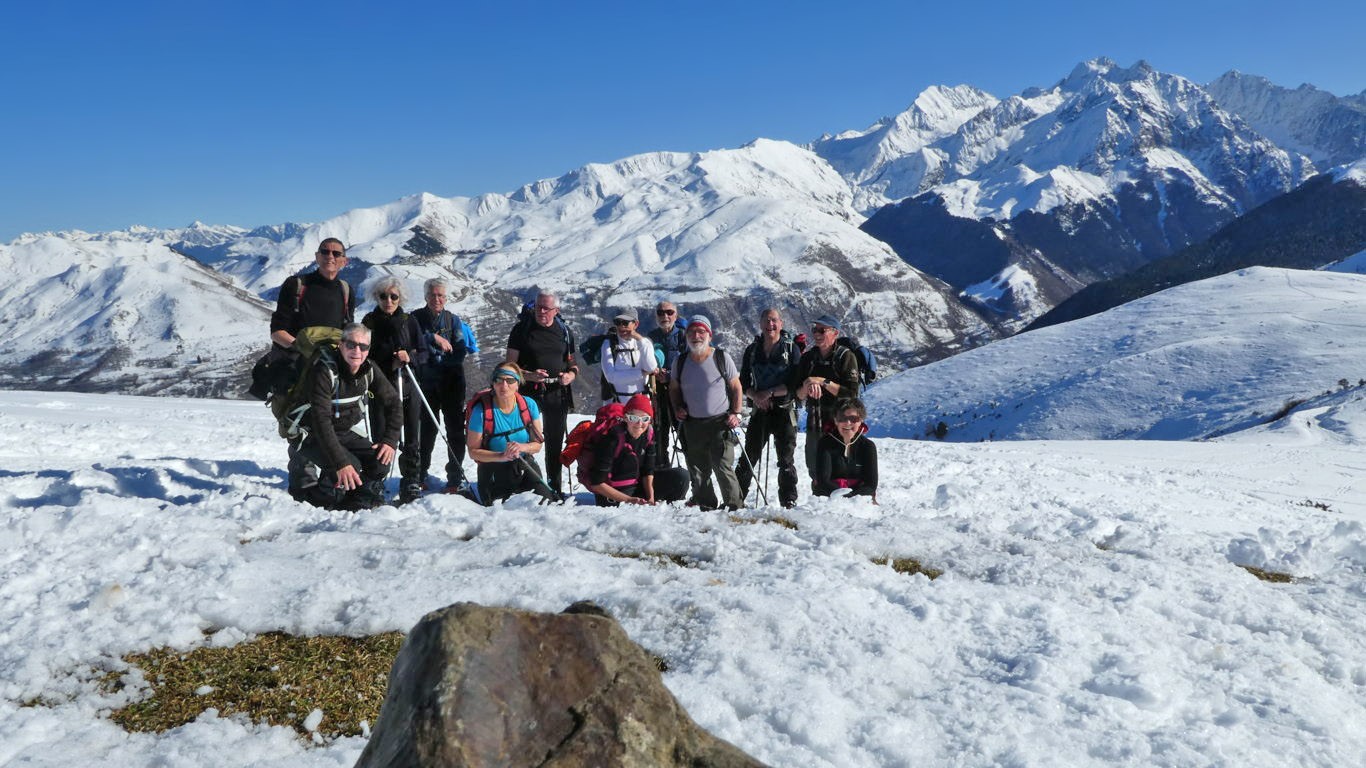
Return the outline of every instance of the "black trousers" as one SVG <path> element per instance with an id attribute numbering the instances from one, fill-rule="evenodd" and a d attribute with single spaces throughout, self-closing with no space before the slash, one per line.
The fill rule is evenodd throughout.
<path id="1" fill-rule="evenodd" d="M 540 469 L 533 457 L 527 457 L 526 464 L 520 461 L 479 463 L 477 470 L 477 486 L 479 501 L 483 506 L 491 506 L 495 500 L 505 500 L 515 494 L 531 490 L 546 499 L 557 500 L 551 496 L 540 481 Z"/>
<path id="2" fill-rule="evenodd" d="M 540 406 L 544 429 L 544 446 L 545 476 L 548 483 L 557 493 L 562 492 L 562 467 L 559 461 L 567 430 L 567 416 L 572 407 L 572 396 L 568 388 L 556 385 L 522 393 L 534 398 Z"/>
<path id="3" fill-rule="evenodd" d="M 322 469 L 316 485 L 304 489 L 300 499 L 314 505 L 332 509 L 360 509 L 373 507 L 384 501 L 384 483 L 390 467 L 379 462 L 377 452 L 370 440 L 352 431 L 337 433 L 338 440 L 349 456 L 348 464 L 356 469 L 362 480 L 361 486 L 350 491 L 343 490 L 337 484 L 336 470 Z M 297 453 L 300 459 L 322 467 L 326 460 L 317 442 L 310 437 L 301 443 Z"/>
<path id="4" fill-rule="evenodd" d="M 400 373 L 403 377 L 402 382 L 403 399 L 402 404 L 403 425 L 402 438 L 398 448 L 399 452 L 398 467 L 403 488 L 410 490 L 418 489 L 422 483 L 420 448 L 421 441 L 422 405 L 413 389 L 412 381 L 406 376 Z M 384 434 L 386 428 L 383 410 L 377 407 L 370 409 L 372 429 L 372 434 L 377 436 Z M 396 390 L 400 387 L 396 376 L 389 380 Z"/>
<path id="5" fill-rule="evenodd" d="M 466 454 L 464 408 L 466 397 L 466 381 L 462 368 L 426 370 L 421 377 L 422 390 L 432 410 L 440 419 L 444 427 L 449 444 L 446 449 L 445 478 L 448 485 L 458 485 L 464 478 L 462 463 Z M 420 477 L 425 479 L 429 473 L 438 435 L 438 424 L 423 408 L 421 414 L 420 454 L 421 460 Z"/>
<path id="6" fill-rule="evenodd" d="M 653 398 L 654 416 L 653 425 L 656 446 L 655 459 L 655 469 L 657 470 L 674 466 L 670 452 L 670 446 L 672 434 L 677 425 L 669 393 L 670 382 L 658 381 Z"/>
<path id="7" fill-rule="evenodd" d="M 754 469 L 760 468 L 764 446 L 772 438 L 777 456 L 779 502 L 784 507 L 790 507 L 796 504 L 798 475 L 795 466 L 795 446 L 797 431 L 797 414 L 793 405 L 765 410 L 754 409 L 751 413 L 746 433 L 744 450 L 747 462 L 743 457 L 738 466 L 736 472 L 743 496 L 748 497 L 754 475 Z"/>

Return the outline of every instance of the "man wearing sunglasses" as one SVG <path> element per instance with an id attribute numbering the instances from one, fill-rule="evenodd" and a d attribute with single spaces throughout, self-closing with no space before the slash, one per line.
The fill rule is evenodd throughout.
<path id="1" fill-rule="evenodd" d="M 322 468 L 316 485 L 304 491 L 303 500 L 326 509 L 366 510 L 384 503 L 384 483 L 399 440 L 402 411 L 397 393 L 386 377 L 375 370 L 369 360 L 371 333 L 364 325 L 352 323 L 344 326 L 337 359 L 329 355 L 319 356 L 308 376 L 308 408 L 303 418 L 308 427 L 299 447 L 299 455 Z M 383 409 L 384 434 L 374 435 L 369 411 L 374 404 Z"/>
<path id="2" fill-rule="evenodd" d="M 314 255 L 316 269 L 301 276 L 297 275 L 287 278 L 281 287 L 270 327 L 272 341 L 281 348 L 290 348 L 302 328 L 314 326 L 341 328 L 354 319 L 354 293 L 348 283 L 338 276 L 347 263 L 345 247 L 337 238 L 327 238 L 322 241 Z"/>
<path id="3" fill-rule="evenodd" d="M 567 430 L 567 416 L 573 405 L 571 384 L 580 371 L 574 358 L 575 346 L 573 335 L 557 318 L 559 307 L 558 296 L 542 290 L 535 299 L 529 320 L 519 320 L 510 333 L 505 358 L 519 365 L 525 373 L 525 379 L 520 388 L 521 394 L 537 401 L 544 420 L 544 438 L 547 481 L 556 494 L 561 493 L 562 466 L 559 459 Z"/>
<path id="4" fill-rule="evenodd" d="M 670 453 L 670 436 L 675 424 L 675 418 L 670 397 L 670 374 L 679 356 L 685 352 L 687 343 L 685 335 L 686 324 L 682 319 L 675 304 L 668 301 L 660 301 L 655 308 L 656 327 L 647 334 L 655 347 L 662 351 L 665 362 L 653 372 L 655 382 L 653 403 L 655 416 L 654 427 L 656 439 L 655 465 L 658 470 L 673 466 Z"/>
<path id="5" fill-rule="evenodd" d="M 263 400 L 282 397 L 298 379 L 303 361 L 294 347 L 296 338 L 307 327 L 340 328 L 354 320 L 354 293 L 348 283 L 339 276 L 347 261 L 344 243 L 336 238 L 326 238 L 319 245 L 314 255 L 316 269 L 302 275 L 289 276 L 281 286 L 270 324 L 271 349 L 253 367 L 250 394 Z M 299 499 L 316 481 L 318 468 L 302 464 L 292 443 L 289 449 L 288 477 L 290 494 Z"/>
<path id="6" fill-rule="evenodd" d="M 805 403 L 807 414 L 806 440 L 804 453 L 809 477 L 816 478 L 817 447 L 823 432 L 834 426 L 834 415 L 837 402 L 858 397 L 860 380 L 857 360 L 854 352 L 836 342 L 840 333 L 840 323 L 831 315 L 823 315 L 813 322 L 811 333 L 813 346 L 804 353 L 798 365 L 796 379 L 800 382 L 795 396 Z"/>

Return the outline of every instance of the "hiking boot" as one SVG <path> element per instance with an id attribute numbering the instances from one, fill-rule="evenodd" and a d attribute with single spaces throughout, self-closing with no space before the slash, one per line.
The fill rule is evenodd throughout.
<path id="1" fill-rule="evenodd" d="M 403 505 L 412 502 L 418 499 L 422 496 L 422 488 L 416 484 L 410 484 L 404 486 L 401 490 L 396 504 Z"/>

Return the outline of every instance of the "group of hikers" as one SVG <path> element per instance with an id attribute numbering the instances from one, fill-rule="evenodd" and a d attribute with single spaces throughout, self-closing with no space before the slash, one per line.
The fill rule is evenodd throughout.
<path id="1" fill-rule="evenodd" d="M 296 499 L 327 508 L 362 510 L 386 503 L 385 482 L 396 459 L 400 479 L 397 503 L 410 503 L 430 488 L 428 480 L 438 435 L 447 443 L 444 492 L 463 493 L 485 505 L 528 490 L 553 500 L 563 500 L 563 469 L 577 460 L 577 477 L 600 505 L 641 504 L 680 500 L 690 490 L 689 503 L 707 509 L 743 507 L 770 440 L 777 456 L 779 504 L 789 508 L 797 502 L 796 438 L 801 407 L 808 417 L 805 462 L 813 495 L 877 495 L 877 448 L 867 436 L 866 409 L 858 397 L 865 380 L 858 353 L 840 337 L 840 322 L 827 314 L 811 324 L 811 342 L 786 330 L 777 309 L 762 310 L 759 335 L 737 359 L 713 343 L 712 322 L 702 314 L 683 320 L 674 302 L 662 301 L 655 308 L 657 327 L 642 335 L 635 310 L 620 310 L 607 330 L 577 347 L 554 293 L 543 291 L 526 306 L 510 331 L 503 360 L 493 367 L 488 386 L 467 400 L 466 356 L 480 351 L 472 327 L 446 309 L 448 284 L 438 277 L 424 282 L 425 305 L 409 314 L 403 282 L 390 276 L 374 282 L 370 292 L 376 308 L 354 323 L 356 297 L 340 274 L 347 261 L 345 244 L 328 237 L 315 252 L 316 269 L 283 282 L 270 324 L 272 347 L 253 372 L 252 394 L 270 401 L 289 445 L 289 493 Z M 600 362 L 602 406 L 594 420 L 567 430 L 580 358 Z M 478 466 L 475 482 L 469 484 L 462 468 L 466 455 Z M 748 425 L 741 431 L 745 400 L 750 404 Z M 673 459 L 682 454 L 687 481 Z"/>

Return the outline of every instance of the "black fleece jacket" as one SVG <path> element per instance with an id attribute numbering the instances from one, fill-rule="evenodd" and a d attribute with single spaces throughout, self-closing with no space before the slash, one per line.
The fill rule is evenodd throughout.
<path id="1" fill-rule="evenodd" d="M 317 440 L 327 463 L 326 470 L 334 472 L 351 463 L 352 457 L 339 442 L 337 435 L 361 424 L 366 413 L 361 404 L 384 409 L 385 434 L 372 436 L 372 443 L 383 443 L 397 448 L 402 422 L 402 410 L 396 391 L 385 377 L 374 370 L 370 362 L 366 360 L 353 376 L 344 360 L 335 362 L 336 382 L 335 394 L 328 363 L 320 358 L 315 365 L 309 399 L 310 440 Z M 346 400 L 359 395 L 365 399 L 343 405 L 334 405 L 333 400 Z M 370 429 L 368 423 L 360 429 Z"/>

